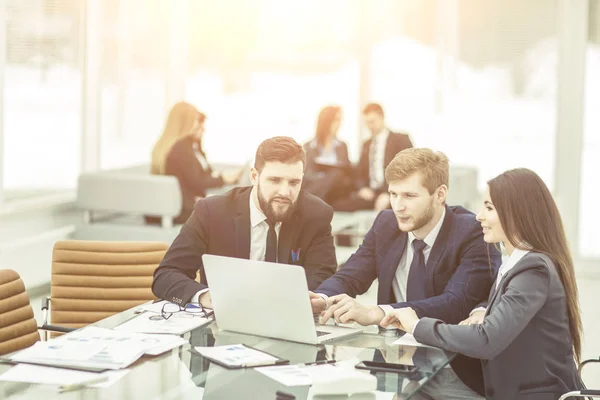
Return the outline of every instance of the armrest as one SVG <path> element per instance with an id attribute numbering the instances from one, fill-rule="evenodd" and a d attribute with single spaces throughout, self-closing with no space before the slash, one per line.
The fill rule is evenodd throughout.
<path id="1" fill-rule="evenodd" d="M 77 329 L 76 328 L 72 328 L 64 327 L 54 325 L 43 324 L 43 325 L 38 327 L 39 330 L 54 332 L 63 333 L 68 333 L 73 331 Z"/>
<path id="2" fill-rule="evenodd" d="M 51 297 L 46 297 L 42 299 L 42 305 L 41 309 L 43 312 L 42 326 L 38 326 L 38 330 L 44 331 L 44 340 L 47 340 L 47 332 L 67 333 L 76 330 L 76 328 L 72 328 L 64 327 L 48 324 L 48 313 L 51 301 Z"/>
<path id="3" fill-rule="evenodd" d="M 600 356 L 598 359 L 594 358 L 585 360 L 582 362 L 581 363 L 579 367 L 579 373 L 581 376 L 582 369 L 583 369 L 585 365 L 592 363 L 600 363 Z"/>

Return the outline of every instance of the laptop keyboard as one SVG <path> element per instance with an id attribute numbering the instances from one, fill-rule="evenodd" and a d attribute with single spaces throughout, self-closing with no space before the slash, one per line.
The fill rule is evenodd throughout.
<path id="1" fill-rule="evenodd" d="M 318 337 L 326 335 L 331 334 L 331 332 L 318 331 L 318 329 L 316 332 Z"/>

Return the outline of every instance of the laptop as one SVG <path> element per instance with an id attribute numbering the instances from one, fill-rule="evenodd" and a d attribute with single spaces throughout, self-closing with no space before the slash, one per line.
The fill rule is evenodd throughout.
<path id="1" fill-rule="evenodd" d="M 219 328 L 228 331 L 237 332 L 309 344 L 319 344 L 362 332 L 362 329 L 351 328 L 339 326 L 315 324 L 310 303 L 306 278 L 304 269 L 299 266 L 258 261 L 204 254 L 202 257 L 207 280 L 210 289 L 214 312 Z"/>

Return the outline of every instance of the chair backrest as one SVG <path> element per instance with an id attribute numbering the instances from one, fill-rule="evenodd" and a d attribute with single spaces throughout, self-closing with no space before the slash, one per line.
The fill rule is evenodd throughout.
<path id="1" fill-rule="evenodd" d="M 30 346 L 40 340 L 37 325 L 31 305 L 22 280 L 17 272 L 7 269 L 0 269 L 0 355 L 10 353 Z"/>
<path id="2" fill-rule="evenodd" d="M 156 299 L 151 290 L 153 274 L 168 248 L 167 243 L 155 242 L 110 242 L 69 240 L 56 242 L 53 250 L 51 288 L 51 324 L 76 328 L 90 324 L 148 301 Z"/>
<path id="3" fill-rule="evenodd" d="M 171 176 L 144 174 L 128 172 L 121 173 L 107 171 L 81 174 L 78 179 L 77 196 L 76 203 L 78 207 L 86 211 L 104 211 L 168 217 L 176 217 L 181 212 L 182 202 L 182 196 L 178 181 L 175 177 Z"/>

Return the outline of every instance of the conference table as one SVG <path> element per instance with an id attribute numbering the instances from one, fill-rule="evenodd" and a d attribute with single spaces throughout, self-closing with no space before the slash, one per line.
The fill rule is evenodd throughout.
<path id="1" fill-rule="evenodd" d="M 353 399 L 409 399 L 454 358 L 455 354 L 437 348 L 394 345 L 394 341 L 404 334 L 400 331 L 385 329 L 373 326 L 367 328 L 360 334 L 338 339 L 322 345 L 310 345 L 219 330 L 217 320 L 183 335 L 187 344 L 157 356 L 145 356 L 129 367 L 130 372 L 107 388 L 86 388 L 60 394 L 56 386 L 0 381 L 0 399 L 121 399 L 195 399 L 277 399 L 276 392 L 280 391 L 293 395 L 298 399 Z M 338 360 L 383 361 L 399 363 L 413 363 L 419 367 L 418 371 L 409 375 L 384 372 L 371 372 L 377 378 L 377 392 L 344 396 L 312 396 L 309 386 L 286 386 L 252 369 L 227 369 L 211 362 L 198 354 L 190 351 L 193 346 L 216 346 L 242 343 L 291 361 L 290 364 L 308 363 L 323 360 Z M 94 323 L 98 327 L 113 328 L 137 315 L 135 309 L 131 309 Z M 7 364 L 0 364 L 0 375 L 12 367 Z"/>

